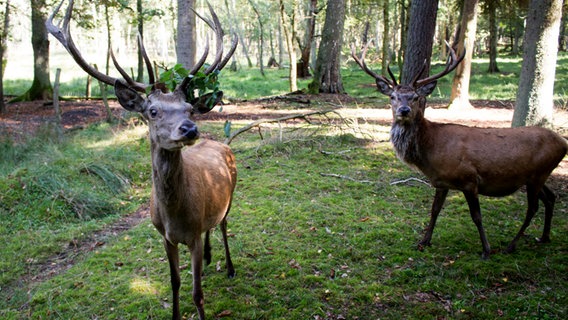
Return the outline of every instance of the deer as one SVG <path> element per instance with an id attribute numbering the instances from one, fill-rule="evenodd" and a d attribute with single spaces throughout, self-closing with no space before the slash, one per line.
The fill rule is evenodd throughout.
<path id="1" fill-rule="evenodd" d="M 222 233 L 228 278 L 235 277 L 235 270 L 231 259 L 227 237 L 227 216 L 230 210 L 237 179 L 237 173 L 235 156 L 226 144 L 210 140 L 197 143 L 200 135 L 197 125 L 191 118 L 193 114 L 207 112 L 222 99 L 222 91 L 215 95 L 208 93 L 190 101 L 187 94 L 189 81 L 204 64 L 209 52 L 208 40 L 203 54 L 184 80 L 170 93 L 164 84 L 155 82 L 153 69 L 140 36 L 138 41 L 148 73 L 149 83 L 136 82 L 121 68 L 111 50 L 112 61 L 123 79 L 112 77 L 98 71 L 87 63 L 74 43 L 69 25 L 73 8 L 73 0 L 69 4 L 61 25 L 57 26 L 52 21 L 63 4 L 63 0 L 55 9 L 46 22 L 47 29 L 66 49 L 81 68 L 94 78 L 114 87 L 119 104 L 126 110 L 139 113 L 148 122 L 152 171 L 152 189 L 150 197 L 150 211 L 151 221 L 162 237 L 169 264 L 173 298 L 172 319 L 180 319 L 179 292 L 181 286 L 178 245 L 183 244 L 189 246 L 193 285 L 192 296 L 200 319 L 205 319 L 204 296 L 201 281 L 204 258 L 207 265 L 211 262 L 210 230 L 219 225 Z M 214 61 L 205 69 L 204 74 L 221 71 L 235 51 L 238 41 L 234 36 L 229 52 L 223 58 L 223 32 L 218 17 L 208 2 L 211 20 L 201 17 L 215 32 L 216 50 Z M 202 238 L 205 232 L 205 244 Z"/>
<path id="2" fill-rule="evenodd" d="M 390 139 L 398 158 L 410 167 L 423 173 L 435 189 L 435 194 L 430 213 L 430 220 L 418 245 L 418 249 L 423 250 L 425 246 L 430 246 L 435 224 L 450 189 L 462 192 L 468 204 L 470 215 L 477 228 L 482 245 L 482 259 L 488 259 L 491 251 L 482 222 L 479 200 L 479 195 L 494 197 L 502 197 L 511 195 L 525 185 L 528 206 L 524 220 L 518 232 L 503 253 L 511 253 L 515 251 L 517 242 L 524 234 L 539 206 L 539 200 L 543 202 L 545 209 L 545 218 L 542 237 L 536 240 L 543 243 L 550 242 L 550 232 L 556 196 L 545 183 L 552 172 L 568 152 L 568 142 L 554 131 L 540 127 L 490 128 L 471 127 L 457 124 L 433 122 L 425 118 L 426 97 L 433 92 L 438 80 L 454 70 L 465 56 L 465 52 L 458 57 L 448 43 L 449 55 L 444 69 L 437 74 L 420 79 L 427 62 L 408 84 L 398 84 L 389 67 L 388 70 L 390 79 L 376 73 L 365 64 L 365 57 L 368 45 L 364 46 L 359 57 L 356 53 L 355 47 L 351 46 L 352 56 L 361 69 L 374 78 L 379 92 L 390 97 L 390 102 L 393 118 L 390 134 Z"/>

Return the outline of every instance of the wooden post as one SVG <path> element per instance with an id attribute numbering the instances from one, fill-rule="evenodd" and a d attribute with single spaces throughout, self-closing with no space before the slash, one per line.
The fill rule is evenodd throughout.
<path id="1" fill-rule="evenodd" d="M 63 130 L 61 120 L 62 119 L 61 115 L 61 111 L 59 101 L 60 76 L 61 70 L 60 68 L 57 68 L 53 90 L 53 102 L 55 113 L 55 123 L 58 142 L 61 142 L 63 138 Z"/>

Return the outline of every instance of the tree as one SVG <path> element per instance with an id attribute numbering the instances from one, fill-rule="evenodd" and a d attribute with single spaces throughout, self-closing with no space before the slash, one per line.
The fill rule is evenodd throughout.
<path id="1" fill-rule="evenodd" d="M 401 83 L 409 83 L 420 71 L 426 62 L 425 68 L 423 72 L 420 76 L 420 79 L 428 75 L 435 31 L 438 0 L 423 0 L 419 1 L 412 1 L 410 8 L 410 19 L 408 28 L 406 49 L 404 59 L 403 70 L 401 79 Z"/>
<path id="2" fill-rule="evenodd" d="M 48 100 L 52 98 L 53 93 L 50 80 L 49 65 L 49 43 L 45 23 L 47 18 L 46 11 L 46 5 L 45 0 L 31 0 L 31 4 L 32 42 L 34 62 L 34 76 L 32 85 L 28 91 L 21 96 L 11 100 L 14 101 Z"/>
<path id="3" fill-rule="evenodd" d="M 514 113 L 512 123 L 513 127 L 529 125 L 552 126 L 553 101 L 553 93 L 558 45 L 558 40 L 562 9 L 562 0 L 531 0 L 527 18 L 523 49 L 523 59 Z"/>
<path id="4" fill-rule="evenodd" d="M 196 16 L 191 9 L 195 7 L 195 0 L 178 0 L 177 24 L 176 45 L 177 62 L 183 65 L 185 69 L 189 69 L 195 64 L 196 50 Z"/>
<path id="5" fill-rule="evenodd" d="M 310 93 L 345 93 L 341 77 L 340 68 L 341 51 L 345 18 L 345 14 L 346 4 L 345 0 L 328 0 L 327 4 L 326 15 L 316 61 L 316 67 L 314 71 L 314 77 L 309 86 Z"/>
<path id="6" fill-rule="evenodd" d="M 0 64 L 1 62 L 0 69 L 0 114 L 6 112 L 6 107 L 4 101 L 3 84 L 4 66 L 5 68 L 4 56 L 6 51 L 7 45 L 6 45 L 8 33 L 9 26 L 10 6 L 10 0 L 7 0 L 4 12 L 3 19 L 2 29 L 0 29 Z"/>
<path id="7" fill-rule="evenodd" d="M 466 54 L 465 57 L 461 63 L 456 68 L 453 80 L 451 96 L 450 97 L 450 108 L 471 108 L 471 105 L 469 101 L 469 87 L 474 46 L 477 22 L 478 4 L 479 0 L 465 0 L 463 4 L 459 32 L 457 39 L 457 47 L 456 54 L 461 55 L 465 49 Z"/>
<path id="8" fill-rule="evenodd" d="M 490 56 L 488 71 L 490 73 L 498 73 L 499 69 L 497 63 L 497 52 L 498 32 L 497 9 L 499 3 L 495 0 L 484 0 L 484 13 L 486 13 L 488 17 L 489 27 L 489 58 Z"/>
<path id="9" fill-rule="evenodd" d="M 308 0 L 308 4 L 307 15 L 305 21 L 306 31 L 305 29 L 304 43 L 300 45 L 301 52 L 301 56 L 300 60 L 298 64 L 298 77 L 303 78 L 311 76 L 309 69 L 310 63 L 310 58 L 314 36 L 315 30 L 316 15 L 319 12 L 317 6 L 317 0 Z"/>
<path id="10" fill-rule="evenodd" d="M 292 0 L 292 10 L 290 15 L 287 14 L 284 5 L 283 0 L 279 0 L 280 8 L 280 14 L 288 51 L 290 63 L 289 74 L 290 92 L 294 92 L 298 90 L 297 83 L 297 71 L 296 56 L 296 52 L 294 44 L 294 39 L 296 38 L 295 21 L 297 13 L 297 0 Z"/>

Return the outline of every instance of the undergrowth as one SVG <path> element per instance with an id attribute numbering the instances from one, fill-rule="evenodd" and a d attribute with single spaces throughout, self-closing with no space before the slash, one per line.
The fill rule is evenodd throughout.
<path id="1" fill-rule="evenodd" d="M 243 133 L 232 145 L 238 161 L 239 176 L 233 207 L 229 217 L 229 240 L 237 276 L 227 280 L 220 231 L 212 232 L 213 264 L 205 268 L 203 285 L 207 318 L 224 315 L 236 319 L 431 319 L 448 318 L 563 319 L 567 313 L 566 276 L 568 239 L 564 236 L 568 230 L 568 198 L 559 194 L 552 230 L 552 243 L 538 246 L 532 238 L 539 236 L 543 226 L 542 211 L 537 215 L 513 254 L 500 254 L 517 231 L 524 217 L 525 201 L 523 192 L 504 198 L 481 198 L 481 205 L 489 241 L 496 251 L 488 261 L 480 260 L 481 244 L 462 195 L 451 191 L 438 222 L 430 248 L 418 252 L 416 245 L 427 222 L 434 190 L 422 182 L 395 183 L 412 177 L 425 179 L 397 160 L 389 144 L 376 138 L 377 131 L 360 131 L 335 127 L 294 125 L 288 127 L 264 126 L 262 137 L 256 132 Z M 31 287 L 29 297 L 25 294 L 5 305 L 0 313 L 4 318 L 109 319 L 164 319 L 171 315 L 171 294 L 168 265 L 161 239 L 148 219 L 138 226 L 98 247 L 66 272 Z M 94 173 L 93 163 L 119 173 L 140 189 L 134 201 L 117 196 L 126 204 L 147 197 L 148 159 L 147 145 L 141 133 L 120 143 L 111 141 L 120 136 L 102 136 L 95 142 L 75 138 L 87 151 L 72 147 L 48 152 L 50 166 L 61 165 L 79 176 L 96 181 L 99 189 L 109 188 L 105 180 Z M 181 311 L 188 319 L 197 317 L 191 296 L 191 278 L 188 252 L 182 249 L 182 270 Z M 4 239 L 8 244 L 2 262 L 27 247 L 33 231 L 23 231 L 29 238 Z M 12 184 L 24 179 L 30 186 L 35 179 L 25 177 L 21 170 L 7 174 Z M 222 124 L 202 124 L 204 132 L 222 133 Z M 72 217 L 64 225 L 80 224 L 81 218 L 69 212 Z M 81 163 L 66 159 L 70 151 Z M 35 252 L 29 252 L 22 257 L 37 257 Z M 53 228 L 49 221 L 42 221 L 43 226 Z M 40 200 L 46 191 L 37 190 Z M 19 275 L 9 271 L 11 277 Z"/>

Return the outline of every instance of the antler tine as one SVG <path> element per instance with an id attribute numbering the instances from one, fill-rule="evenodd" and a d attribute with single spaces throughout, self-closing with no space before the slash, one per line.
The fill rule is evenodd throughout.
<path id="1" fill-rule="evenodd" d="M 220 62 L 223 56 L 223 41 L 224 33 L 221 26 L 220 22 L 210 3 L 208 1 L 207 3 L 213 20 L 214 26 L 208 23 L 214 30 L 216 35 L 216 52 L 214 62 L 204 71 L 205 75 L 210 73 L 217 69 Z"/>
<path id="2" fill-rule="evenodd" d="M 110 50 L 109 48 L 111 58 L 115 67 L 124 79 L 130 86 L 135 87 L 136 85 L 136 83 L 130 76 L 119 64 L 116 58 L 112 49 L 111 47 Z"/>
<path id="3" fill-rule="evenodd" d="M 147 69 L 148 74 L 149 82 L 152 86 L 155 84 L 155 76 L 153 67 L 151 62 L 144 47 L 142 35 L 138 32 L 137 38 L 140 50 L 145 64 Z"/>
<path id="4" fill-rule="evenodd" d="M 222 70 L 225 66 L 234 53 L 237 47 L 238 43 L 238 35 L 236 34 L 234 34 L 231 46 L 228 53 L 227 54 L 221 62 L 218 67 L 218 70 Z"/>
<path id="5" fill-rule="evenodd" d="M 370 43 L 369 41 L 364 47 L 361 53 L 361 57 L 360 58 L 356 55 L 355 48 L 354 44 L 351 45 L 351 50 L 352 56 L 356 62 L 361 68 L 363 70 L 368 74 L 375 78 L 375 79 L 383 81 L 394 87 L 395 86 L 397 85 L 396 81 L 389 68 L 389 73 L 393 79 L 393 81 L 390 80 L 381 75 L 380 75 L 369 69 L 364 61 L 368 47 Z"/>
<path id="6" fill-rule="evenodd" d="M 422 75 L 426 68 L 427 64 L 427 59 L 425 59 L 422 65 L 422 66 L 419 71 L 414 77 L 411 82 L 410 82 L 412 86 L 415 86 L 421 75 Z"/>
<path id="7" fill-rule="evenodd" d="M 50 33 L 60 42 L 69 53 L 75 61 L 85 72 L 101 82 L 112 85 L 119 79 L 107 75 L 97 70 L 85 61 L 77 47 L 75 45 L 72 37 L 71 36 L 69 23 L 70 23 L 74 1 L 70 0 L 63 21 L 61 29 L 53 23 L 53 19 L 60 9 L 65 0 L 62 0 L 60 4 L 55 9 L 46 21 L 46 30 Z M 142 83 L 133 82 L 132 88 L 140 92 L 144 92 L 147 85 Z"/>
<path id="8" fill-rule="evenodd" d="M 191 75 L 195 75 L 205 62 L 209 52 L 209 40 L 210 39 L 206 38 L 206 46 L 205 44 L 204 52 L 201 57 L 189 72 L 188 74 Z"/>
<path id="9" fill-rule="evenodd" d="M 419 80 L 415 82 L 415 87 L 420 87 L 435 81 L 440 78 L 453 71 L 465 57 L 466 51 L 465 49 L 458 58 L 455 50 L 451 47 L 447 41 L 445 42 L 450 52 L 448 58 L 445 69 L 439 73 L 423 79 Z"/>

